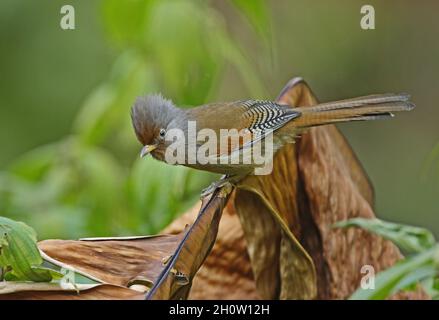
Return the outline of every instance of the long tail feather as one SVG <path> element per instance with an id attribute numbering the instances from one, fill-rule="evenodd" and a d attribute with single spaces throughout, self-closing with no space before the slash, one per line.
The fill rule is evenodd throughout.
<path id="1" fill-rule="evenodd" d="M 409 101 L 410 96 L 406 94 L 383 94 L 379 95 L 373 95 L 338 101 L 320 104 L 312 107 L 301 107 L 293 109 L 303 114 L 294 120 L 295 126 L 303 128 L 333 123 L 353 121 L 359 121 L 383 119 L 393 117 L 393 112 L 404 111 L 408 111 L 414 109 L 414 104 Z"/>

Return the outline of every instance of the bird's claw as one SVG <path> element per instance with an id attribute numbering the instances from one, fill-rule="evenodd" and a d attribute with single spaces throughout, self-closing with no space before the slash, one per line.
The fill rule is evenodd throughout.
<path id="1" fill-rule="evenodd" d="M 226 198 L 231 192 L 233 189 L 234 185 L 230 182 L 227 181 L 227 182 L 223 184 L 219 193 L 218 197 L 222 198 Z"/>
<path id="2" fill-rule="evenodd" d="M 216 181 L 211 184 L 206 188 L 202 190 L 200 197 L 202 199 L 204 199 L 210 195 L 219 187 L 221 187 L 218 184 L 219 181 Z"/>
<path id="3" fill-rule="evenodd" d="M 229 181 L 225 179 L 223 180 L 215 181 L 208 187 L 202 190 L 200 197 L 202 199 L 204 199 L 210 195 L 217 189 L 221 188 L 222 189 L 219 195 L 219 197 L 225 197 L 230 193 L 233 188 L 233 184 Z"/>

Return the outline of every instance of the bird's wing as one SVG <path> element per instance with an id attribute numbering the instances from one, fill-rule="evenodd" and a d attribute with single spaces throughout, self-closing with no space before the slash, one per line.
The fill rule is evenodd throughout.
<path id="1" fill-rule="evenodd" d="M 207 105 L 200 109 L 195 111 L 210 115 L 203 118 L 205 119 L 201 124 L 201 128 L 212 128 L 216 133 L 218 138 L 216 151 L 212 152 L 208 155 L 216 158 L 229 156 L 252 146 L 257 142 L 263 139 L 268 135 L 281 127 L 291 120 L 300 116 L 300 112 L 294 111 L 291 107 L 278 104 L 272 101 L 256 100 L 245 100 L 222 104 L 215 104 Z M 239 133 L 239 139 L 232 139 L 219 129 L 236 129 Z M 203 139 L 200 144 L 205 142 Z"/>
<path id="2" fill-rule="evenodd" d="M 296 111 L 289 107 L 281 105 L 271 101 L 257 100 L 248 100 L 241 103 L 247 110 L 242 115 L 243 125 L 254 135 L 248 145 L 245 144 L 241 147 L 246 147 L 264 138 L 269 134 L 280 128 L 291 120 L 300 116 L 300 112 Z"/>

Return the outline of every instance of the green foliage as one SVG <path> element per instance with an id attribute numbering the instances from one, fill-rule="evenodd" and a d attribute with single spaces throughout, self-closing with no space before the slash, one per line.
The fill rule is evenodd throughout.
<path id="1" fill-rule="evenodd" d="M 49 261 L 42 257 L 37 246 L 37 236 L 35 231 L 30 227 L 24 223 L 15 221 L 5 217 L 0 216 L 0 281 L 26 282 L 49 282 L 69 284 L 76 288 L 76 284 L 98 284 L 99 282 L 80 272 L 71 267 L 67 270 L 64 265 L 60 266 L 56 260 Z"/>
<path id="2" fill-rule="evenodd" d="M 416 290 L 420 283 L 429 295 L 435 299 L 439 298 L 439 289 L 438 285 L 439 277 L 439 244 L 437 244 L 431 232 L 425 229 L 416 227 L 386 222 L 381 221 L 377 219 L 370 219 L 356 218 L 336 223 L 334 227 L 360 227 L 392 241 L 410 256 L 400 261 L 392 267 L 377 274 L 374 289 L 366 289 L 360 288 L 356 290 L 350 298 L 354 300 L 375 300 L 384 299 L 401 290 Z"/>
<path id="3" fill-rule="evenodd" d="M 439 251 L 439 246 L 436 246 L 426 251 L 405 259 L 398 263 L 394 266 L 377 274 L 375 281 L 375 289 L 372 290 L 360 288 L 349 298 L 353 300 L 379 300 L 384 299 L 401 290 L 413 290 L 417 288 L 416 284 L 422 283 L 432 279 L 436 279 L 438 275 L 438 261 L 435 260 L 435 255 L 437 255 Z M 427 292 L 431 292 L 431 288 L 427 288 Z"/>
<path id="4" fill-rule="evenodd" d="M 5 215 L 23 220 L 36 228 L 42 237 L 110 236 L 155 233 L 198 200 L 200 191 L 214 179 L 213 175 L 181 167 L 174 167 L 149 159 L 139 159 L 140 144 L 136 140 L 130 121 L 130 107 L 137 96 L 159 91 L 182 106 L 202 104 L 212 99 L 216 94 L 225 66 L 232 65 L 252 96 L 257 97 L 266 94 L 254 67 L 247 59 L 246 48 L 233 37 L 226 27 L 223 14 L 208 2 L 183 0 L 142 0 L 120 1 L 109 0 L 102 2 L 100 9 L 102 25 L 110 44 L 114 46 L 116 56 L 109 75 L 86 98 L 73 122 L 71 133 L 55 142 L 29 151 L 11 164 L 7 171 L 0 172 L 0 209 Z M 262 34 L 270 21 L 263 1 L 256 1 L 252 6 L 239 1 L 230 1 L 248 18 L 257 34 Z"/>
<path id="5" fill-rule="evenodd" d="M 435 243 L 435 239 L 433 235 L 430 231 L 423 228 L 398 224 L 384 221 L 377 219 L 371 219 L 355 218 L 346 221 L 342 221 L 335 224 L 336 227 L 358 227 L 377 234 L 393 242 L 404 251 L 410 253 L 417 253 L 422 252 L 432 247 Z"/>
<path id="6" fill-rule="evenodd" d="M 36 244 L 36 234 L 34 230 L 22 222 L 17 222 L 4 217 L 0 217 L 0 262 L 1 276 L 6 280 L 16 280 L 27 281 L 44 282 L 51 281 L 52 277 L 49 271 L 38 268 L 43 262 Z"/>

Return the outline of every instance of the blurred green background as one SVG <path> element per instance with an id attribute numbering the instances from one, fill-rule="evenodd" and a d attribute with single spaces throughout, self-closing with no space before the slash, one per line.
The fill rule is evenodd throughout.
<path id="1" fill-rule="evenodd" d="M 380 218 L 427 227 L 439 235 L 438 202 L 439 186 L 439 91 L 437 78 L 439 66 L 439 27 L 437 2 L 387 1 L 367 1 L 376 9 L 376 29 L 364 31 L 360 27 L 362 1 L 259 1 L 231 0 L 227 1 L 147 0 L 68 1 L 75 9 L 76 30 L 62 30 L 59 26 L 63 1 L 2 0 L 0 4 L 0 215 L 24 221 L 36 229 L 40 238 L 146 234 L 158 231 L 197 201 L 199 191 L 216 177 L 185 168 L 167 166 L 150 159 L 138 159 L 139 145 L 131 129 L 129 108 L 137 96 L 158 91 L 182 105 L 195 105 L 207 102 L 251 98 L 274 98 L 292 76 L 304 76 L 322 102 L 380 92 L 409 92 L 417 106 L 413 112 L 401 114 L 391 121 L 340 125 L 362 161 L 376 188 L 377 213 Z"/>

